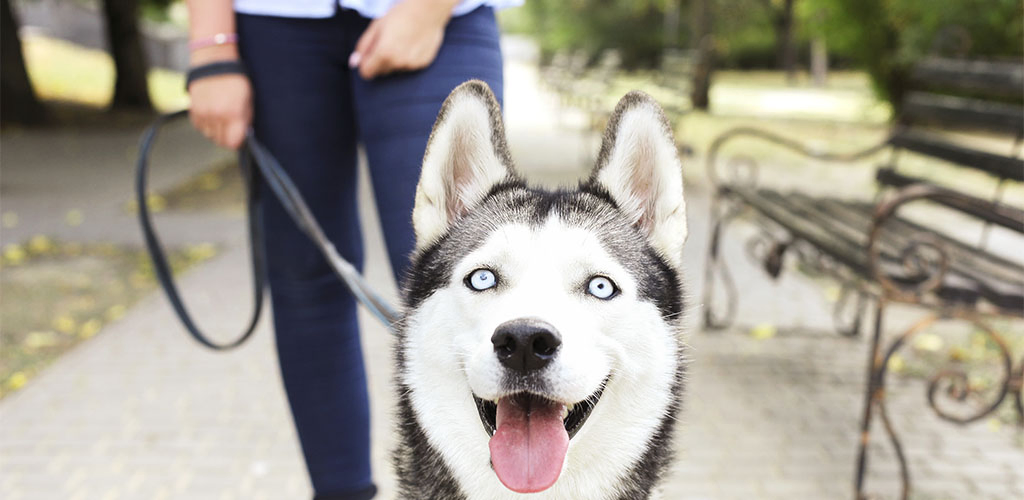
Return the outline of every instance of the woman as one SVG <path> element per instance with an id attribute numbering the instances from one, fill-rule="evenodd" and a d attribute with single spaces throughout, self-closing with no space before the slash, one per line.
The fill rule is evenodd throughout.
<path id="1" fill-rule="evenodd" d="M 249 127 L 286 168 L 341 255 L 359 267 L 363 259 L 356 203 L 357 142 L 365 148 L 392 268 L 400 277 L 413 247 L 411 213 L 420 164 L 433 122 L 445 97 L 458 84 L 473 78 L 484 80 L 502 98 L 502 63 L 493 8 L 519 2 L 515 0 L 249 0 L 188 0 L 190 20 L 192 122 L 197 129 L 222 147 L 239 148 Z M 282 374 L 316 499 L 369 499 L 376 493 L 370 470 L 369 407 L 354 300 L 310 242 L 301 234 L 274 198 L 266 195 L 262 204 L 277 347 Z"/>

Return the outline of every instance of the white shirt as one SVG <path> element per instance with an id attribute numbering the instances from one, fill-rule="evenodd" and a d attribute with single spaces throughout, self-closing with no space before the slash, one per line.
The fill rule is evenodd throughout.
<path id="1" fill-rule="evenodd" d="M 236 12 L 247 14 L 289 17 L 314 18 L 322 18 L 331 17 L 336 12 L 336 5 L 346 8 L 355 10 L 365 17 L 370 18 L 377 18 L 382 16 L 395 4 L 402 0 L 234 0 L 234 7 Z M 468 13 L 482 5 L 486 5 L 496 8 L 501 8 L 521 5 L 524 0 L 462 0 L 454 9 L 452 15 L 457 16 Z"/>

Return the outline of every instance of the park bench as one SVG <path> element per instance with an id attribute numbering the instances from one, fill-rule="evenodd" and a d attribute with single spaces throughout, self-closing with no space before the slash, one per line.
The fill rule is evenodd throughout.
<path id="1" fill-rule="evenodd" d="M 1024 388 L 1024 361 L 1016 361 L 1001 333 L 991 326 L 993 318 L 1010 318 L 1006 323 L 1019 325 L 1024 311 L 1024 209 L 1003 195 L 1008 188 L 1019 189 L 1024 179 L 1024 159 L 1020 156 L 1024 131 L 1024 65 L 1019 61 L 986 61 L 932 57 L 911 68 L 908 87 L 886 141 L 864 150 L 847 154 L 825 153 L 768 130 L 749 127 L 734 128 L 715 138 L 706 157 L 709 178 L 715 187 L 704 293 L 704 326 L 711 330 L 728 327 L 737 311 L 737 289 L 721 251 L 721 240 L 728 225 L 742 214 L 751 214 L 760 231 L 747 245 L 747 251 L 772 278 L 779 276 L 788 260 L 795 260 L 804 269 L 838 280 L 842 288 L 833 313 L 840 334 L 857 335 L 869 303 L 875 302 L 867 387 L 855 485 L 856 497 L 862 498 L 872 420 L 878 414 L 900 465 L 903 499 L 909 495 L 910 478 L 901 443 L 887 416 L 884 391 L 890 358 L 916 335 L 941 320 L 954 319 L 970 322 L 997 347 L 1000 378 L 984 395 L 976 394 L 962 365 L 941 371 L 928 384 L 928 402 L 940 417 L 963 425 L 990 416 L 1006 400 L 1013 400 L 1022 426 L 1024 422 L 1021 392 Z M 850 162 L 889 155 L 875 171 L 878 192 L 874 201 L 847 200 L 757 186 L 757 161 L 749 155 L 736 155 L 727 162 L 720 161 L 722 147 L 742 137 L 762 140 L 821 161 Z M 898 303 L 923 307 L 929 315 L 883 346 L 883 318 L 888 307 Z M 986 198 L 971 193 L 951 172 L 978 171 L 988 177 L 994 197 Z M 906 172 L 907 158 L 930 159 L 927 178 Z M 963 131 L 989 133 L 987 140 L 963 140 Z M 966 405 L 981 398 L 981 408 Z"/>

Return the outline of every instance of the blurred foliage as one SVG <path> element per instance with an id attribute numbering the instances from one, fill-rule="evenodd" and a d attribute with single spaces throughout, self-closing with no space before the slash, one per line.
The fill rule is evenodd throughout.
<path id="1" fill-rule="evenodd" d="M 795 35 L 801 62 L 808 61 L 809 41 L 815 37 L 825 37 L 833 67 L 863 69 L 870 73 L 882 97 L 898 94 L 906 68 L 934 49 L 937 43 L 948 45 L 958 37 L 969 39 L 968 57 L 1020 57 L 1024 51 L 1024 3 L 1018 0 L 798 0 L 795 4 Z M 665 13 L 671 0 L 529 0 L 523 8 L 502 13 L 503 28 L 529 34 L 537 39 L 545 58 L 560 50 L 586 50 L 594 58 L 601 50 L 615 48 L 621 50 L 626 68 L 656 67 L 665 39 Z M 726 68 L 774 68 L 777 62 L 775 20 L 784 4 L 783 0 L 711 0 L 718 66 Z M 684 47 L 691 46 L 689 9 L 696 0 L 679 0 L 680 14 L 678 39 Z"/>
<path id="2" fill-rule="evenodd" d="M 797 5 L 802 35 L 806 38 L 810 36 L 825 36 L 831 54 L 869 72 L 879 93 L 887 99 L 902 93 L 907 68 L 929 53 L 951 53 L 976 58 L 1020 58 L 1024 53 L 1024 4 L 1019 0 L 955 0 L 938 3 L 928 0 L 801 0 Z"/>
<path id="3" fill-rule="evenodd" d="M 628 68 L 649 67 L 656 65 L 663 46 L 664 16 L 667 0 L 529 0 L 522 8 L 503 16 L 503 26 L 509 31 L 523 31 L 535 37 L 545 58 L 560 50 L 585 50 L 593 56 L 606 49 L 618 49 L 622 52 L 624 66 Z M 686 25 L 684 18 L 680 25 Z"/>

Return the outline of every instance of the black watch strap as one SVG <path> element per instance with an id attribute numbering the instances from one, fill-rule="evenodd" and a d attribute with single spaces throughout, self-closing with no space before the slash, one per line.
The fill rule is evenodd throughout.
<path id="1" fill-rule="evenodd" d="M 187 91 L 192 82 L 200 79 L 218 75 L 231 74 L 236 74 L 247 75 L 246 69 L 243 63 L 239 60 L 229 60 L 227 61 L 219 61 L 190 68 L 187 73 L 185 85 Z"/>

